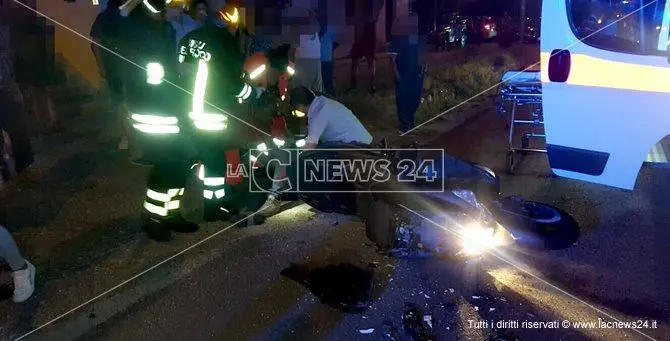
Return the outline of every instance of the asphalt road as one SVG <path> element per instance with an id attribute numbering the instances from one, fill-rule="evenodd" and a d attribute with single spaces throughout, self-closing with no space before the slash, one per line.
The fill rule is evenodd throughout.
<path id="1" fill-rule="evenodd" d="M 225 231 L 184 254 L 150 274 L 152 283 L 162 284 L 161 289 L 143 296 L 129 308 L 91 329 L 80 340 L 384 340 L 384 332 L 390 325 L 399 330 L 400 339 L 409 339 L 403 334 L 401 316 L 407 302 L 414 303 L 432 318 L 433 332 L 437 340 L 625 340 L 670 340 L 670 293 L 666 284 L 670 277 L 669 259 L 670 213 L 666 208 L 667 194 L 670 184 L 666 169 L 643 169 L 635 193 L 567 180 L 547 177 L 544 156 L 529 156 L 517 176 L 504 176 L 503 191 L 508 194 L 522 194 L 528 198 L 554 204 L 574 215 L 583 230 L 580 240 L 568 249 L 548 252 L 508 252 L 512 265 L 494 258 L 484 260 L 479 292 L 473 292 L 465 283 L 465 264 L 454 259 L 394 259 L 380 254 L 366 241 L 362 223 L 342 216 L 319 214 L 302 205 L 276 216 L 263 226 Z M 321 303 L 310 290 L 279 273 L 292 263 L 305 264 L 313 268 L 347 263 L 362 267 L 373 266 L 373 301 L 363 314 L 344 313 Z M 458 156 L 487 165 L 498 171 L 504 170 L 504 121 L 488 112 L 437 140 L 435 144 Z M 522 322 L 595 322 L 600 318 L 611 320 L 606 314 L 623 322 L 649 320 L 649 328 L 638 330 L 647 336 L 628 329 L 576 328 L 523 328 Z M 205 225 L 199 236 L 183 236 L 182 248 L 227 227 L 222 223 Z M 63 338 L 61 321 L 40 331 L 41 340 Z M 518 328 L 488 328 L 473 323 L 480 321 L 517 321 Z M 58 310 L 64 311 L 86 297 L 72 298 L 65 294 Z M 76 312 L 97 319 L 95 308 L 86 306 Z M 336 272 L 329 280 L 335 283 L 350 275 Z M 133 171 L 119 163 L 113 172 Z M 124 287 L 131 288 L 136 282 L 128 282 Z M 110 285 L 97 287 L 99 293 Z"/>

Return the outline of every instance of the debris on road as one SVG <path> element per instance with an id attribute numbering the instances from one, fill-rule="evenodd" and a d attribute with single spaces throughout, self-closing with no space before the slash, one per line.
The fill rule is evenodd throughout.
<path id="1" fill-rule="evenodd" d="M 491 312 L 495 311 L 495 308 L 489 308 L 489 312 Z"/>
<path id="2" fill-rule="evenodd" d="M 476 300 L 481 299 L 481 296 L 472 296 L 472 298 Z"/>
<path id="3" fill-rule="evenodd" d="M 432 315 L 429 324 L 424 318 L 429 315 L 424 315 L 421 309 L 413 303 L 405 303 L 405 311 L 402 316 L 403 325 L 405 332 L 411 336 L 413 340 L 420 341 L 431 341 L 436 339 L 432 333 Z"/>
<path id="4" fill-rule="evenodd" d="M 400 337 L 398 329 L 394 327 L 393 322 L 387 320 L 383 322 L 383 330 L 384 340 L 389 341 L 396 341 L 400 340 Z"/>
<path id="5" fill-rule="evenodd" d="M 450 288 L 448 289 L 450 293 L 454 293 L 456 291 L 452 288 Z"/>
<path id="6" fill-rule="evenodd" d="M 475 311 L 479 311 L 479 307 L 478 306 L 474 306 Z"/>
<path id="7" fill-rule="evenodd" d="M 432 320 L 432 316 L 430 315 L 426 315 L 423 317 L 424 323 L 425 321 L 432 330 L 433 327 Z"/>
<path id="8" fill-rule="evenodd" d="M 362 334 L 369 334 L 373 333 L 375 329 L 374 328 L 370 328 L 368 329 L 362 329 L 358 331 Z"/>

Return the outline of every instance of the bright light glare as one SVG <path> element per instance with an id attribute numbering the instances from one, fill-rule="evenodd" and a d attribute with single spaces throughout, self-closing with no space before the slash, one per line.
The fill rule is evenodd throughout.
<path id="1" fill-rule="evenodd" d="M 299 110 L 294 110 L 293 112 L 294 116 L 299 117 L 301 118 L 305 116 L 305 113 Z"/>
<path id="2" fill-rule="evenodd" d="M 157 85 L 162 83 L 163 78 L 165 75 L 164 70 L 161 64 L 157 63 L 153 62 L 155 63 L 149 63 L 146 68 L 147 70 L 147 83 L 154 85 Z"/>
<path id="3" fill-rule="evenodd" d="M 293 67 L 289 66 L 288 65 L 286 71 L 287 69 L 287 71 L 290 75 L 294 75 L 295 73 L 295 71 Z"/>
<path id="4" fill-rule="evenodd" d="M 461 234 L 463 240 L 464 252 L 469 255 L 476 255 L 480 254 L 492 246 L 496 245 L 493 228 L 487 228 L 483 227 L 479 224 L 475 223 L 462 229 Z"/>

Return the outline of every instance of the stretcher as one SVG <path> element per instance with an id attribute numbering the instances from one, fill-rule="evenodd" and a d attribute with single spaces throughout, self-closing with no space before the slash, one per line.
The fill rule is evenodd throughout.
<path id="1" fill-rule="evenodd" d="M 508 71 L 503 76 L 498 91 L 498 98 L 497 111 L 499 115 L 506 115 L 508 119 L 507 127 L 508 131 L 507 169 L 509 173 L 514 173 L 520 161 L 519 157 L 531 153 L 547 153 L 546 149 L 533 148 L 537 143 L 531 143 L 532 139 L 544 142 L 546 138 L 544 131 L 544 121 L 542 113 L 542 85 L 539 71 Z"/>

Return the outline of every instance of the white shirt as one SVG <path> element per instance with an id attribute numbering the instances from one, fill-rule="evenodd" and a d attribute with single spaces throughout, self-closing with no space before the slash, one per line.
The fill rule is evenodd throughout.
<path id="1" fill-rule="evenodd" d="M 373 139 L 371 135 L 351 111 L 344 105 L 332 99 L 322 96 L 317 96 L 310 106 L 307 114 L 308 120 L 308 135 L 306 139 L 306 143 L 318 144 L 319 142 L 324 143 L 354 143 L 371 144 Z"/>
<path id="2" fill-rule="evenodd" d="M 300 44 L 296 51 L 296 58 L 317 59 L 321 59 L 321 45 L 318 33 L 313 34 L 304 34 L 300 35 Z"/>

